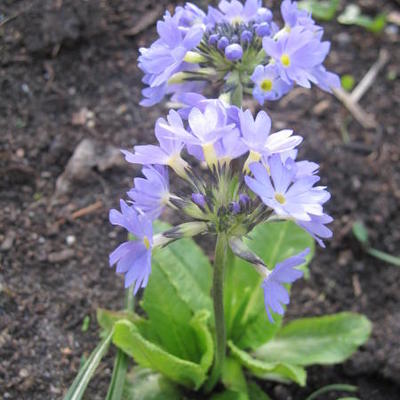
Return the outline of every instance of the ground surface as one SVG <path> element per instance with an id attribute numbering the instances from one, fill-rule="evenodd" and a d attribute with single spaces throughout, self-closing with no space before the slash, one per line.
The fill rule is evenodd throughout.
<path id="1" fill-rule="evenodd" d="M 129 187 L 136 170 L 111 162 L 110 169 L 100 161 L 88 166 L 87 173 L 55 195 L 56 180 L 63 172 L 77 145 L 85 138 L 98 140 L 97 156 L 109 144 L 124 148 L 153 140 L 152 128 L 156 118 L 164 111 L 160 108 L 139 108 L 141 74 L 136 65 L 138 48 L 151 42 L 156 37 L 151 17 L 168 4 L 164 1 L 96 0 L 83 1 L 63 0 L 19 1 L 3 0 L 0 9 L 0 346 L 0 392 L 3 399 L 59 399 L 71 383 L 79 367 L 81 358 L 94 348 L 98 333 L 94 314 L 98 306 L 118 309 L 123 302 L 122 282 L 107 265 L 108 254 L 122 238 L 107 222 L 108 210 Z M 346 364 L 334 367 L 316 367 L 309 369 L 309 388 L 301 390 L 294 386 L 265 385 L 273 399 L 303 399 L 307 393 L 329 383 L 345 382 L 358 384 L 362 400 L 394 400 L 400 397 L 400 270 L 365 255 L 352 237 L 351 226 L 355 219 L 361 219 L 368 225 L 374 247 L 396 254 L 400 249 L 400 144 L 398 111 L 400 106 L 400 83 L 392 77 L 399 72 L 398 32 L 394 31 L 375 36 L 359 28 L 341 26 L 332 21 L 326 25 L 326 37 L 333 42 L 328 66 L 341 74 L 352 73 L 359 80 L 376 59 L 381 48 L 389 50 L 391 59 L 361 103 L 367 111 L 375 115 L 381 128 L 375 130 L 363 130 L 336 99 L 314 88 L 310 91 L 297 90 L 270 110 L 276 128 L 291 127 L 305 136 L 302 155 L 321 163 L 321 175 L 333 194 L 328 208 L 335 218 L 333 226 L 335 235 L 325 251 L 319 251 L 311 265 L 311 279 L 295 285 L 287 318 L 349 310 L 365 313 L 375 323 L 371 340 Z M 111 358 L 101 366 L 88 391 L 87 399 L 103 399 L 110 374 Z M 359 1 L 367 13 L 396 9 L 396 1 Z M 346 126 L 352 143 L 344 147 L 340 132 Z M 83 333 L 81 324 L 87 315 L 91 318 L 89 329 Z M 88 206 L 94 206 L 82 215 L 72 213 Z"/>

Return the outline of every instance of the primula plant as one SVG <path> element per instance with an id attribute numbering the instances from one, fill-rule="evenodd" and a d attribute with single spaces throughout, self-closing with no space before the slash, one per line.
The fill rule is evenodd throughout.
<path id="1" fill-rule="evenodd" d="M 322 247 L 333 234 L 327 226 L 332 220 L 323 207 L 330 197 L 326 187 L 319 184 L 318 165 L 311 161 L 297 159 L 297 152 L 303 138 L 289 128 L 271 133 L 272 120 L 264 110 L 255 114 L 242 107 L 243 96 L 251 95 L 262 105 L 280 98 L 297 85 L 309 88 L 312 82 L 327 92 L 339 85 L 339 77 L 325 69 L 323 63 L 329 51 L 330 43 L 322 40 L 323 29 L 315 24 L 309 13 L 298 9 L 296 3 L 286 0 L 281 3 L 283 28 L 274 21 L 272 13 L 257 0 L 248 0 L 244 3 L 222 0 L 217 9 L 210 6 L 207 13 L 190 3 L 176 9 L 172 16 L 168 11 L 157 25 L 158 39 L 148 48 L 140 49 L 139 66 L 144 72 L 143 106 L 151 106 L 169 96 L 172 109 L 155 123 L 156 144 L 137 145 L 132 151 L 123 150 L 127 162 L 142 165 L 142 177 L 137 177 L 125 200 L 120 200 L 120 208 L 110 210 L 110 223 L 127 229 L 127 239 L 110 254 L 110 265 L 123 275 L 128 294 L 127 309 L 122 312 L 99 310 L 98 320 L 103 329 L 103 340 L 81 369 L 66 398 L 80 399 L 87 383 L 111 341 L 118 349 L 113 375 L 107 399 L 149 399 L 268 399 L 255 378 L 306 385 L 306 366 L 313 364 L 331 364 L 343 361 L 367 339 L 370 329 L 369 321 L 360 315 L 348 313 L 295 320 L 282 327 L 282 317 L 289 302 L 290 285 L 307 274 L 307 265 L 314 252 L 314 240 Z M 165 208 L 170 208 L 182 222 L 173 227 L 159 221 Z M 195 235 L 201 243 L 215 243 L 215 249 L 212 264 L 193 239 Z M 141 305 L 134 310 L 131 297 L 144 288 Z M 135 366 L 127 375 L 127 356 L 134 358 Z"/>

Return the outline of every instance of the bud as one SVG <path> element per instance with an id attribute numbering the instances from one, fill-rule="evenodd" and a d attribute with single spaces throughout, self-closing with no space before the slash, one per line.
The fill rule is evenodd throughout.
<path id="1" fill-rule="evenodd" d="M 205 232 L 207 229 L 207 223 L 203 222 L 187 222 L 189 223 L 184 223 L 170 229 L 160 234 L 165 238 L 176 240 L 185 237 L 192 237 L 198 234 Z"/>
<path id="2" fill-rule="evenodd" d="M 242 47 L 238 44 L 235 43 L 230 45 L 225 48 L 225 57 L 231 61 L 236 61 L 242 58 L 243 52 L 243 51 Z"/>
<path id="3" fill-rule="evenodd" d="M 223 36 L 218 41 L 217 46 L 219 50 L 224 51 L 227 46 L 229 45 L 229 41 L 227 37 Z"/>
<path id="4" fill-rule="evenodd" d="M 196 52 L 192 51 L 188 51 L 185 56 L 184 59 L 185 62 L 193 64 L 197 64 L 199 63 L 206 62 L 207 60 L 204 56 Z"/>
<path id="5" fill-rule="evenodd" d="M 238 236 L 234 236 L 230 238 L 229 243 L 231 249 L 234 254 L 238 257 L 254 265 L 254 266 L 259 273 L 265 277 L 269 272 L 264 263 L 263 260 L 250 250 L 243 242 Z"/>
<path id="6" fill-rule="evenodd" d="M 271 32 L 269 23 L 263 22 L 257 26 L 256 30 L 256 34 L 261 37 L 268 36 Z"/>

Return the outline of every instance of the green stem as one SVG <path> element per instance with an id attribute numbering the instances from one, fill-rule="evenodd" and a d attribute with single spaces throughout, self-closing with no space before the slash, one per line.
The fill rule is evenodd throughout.
<path id="1" fill-rule="evenodd" d="M 213 283 L 212 294 L 214 310 L 215 328 L 215 352 L 214 363 L 209 380 L 208 381 L 205 388 L 206 392 L 210 392 L 219 380 L 223 367 L 226 351 L 226 333 L 224 313 L 223 294 L 224 274 L 227 257 L 228 242 L 226 233 L 219 233 L 217 237 L 215 252 L 215 256 L 213 272 Z"/>

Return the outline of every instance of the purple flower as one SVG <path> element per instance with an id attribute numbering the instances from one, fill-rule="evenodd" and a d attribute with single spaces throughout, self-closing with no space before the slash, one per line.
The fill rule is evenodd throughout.
<path id="1" fill-rule="evenodd" d="M 135 208 L 142 211 L 148 217 L 153 220 L 158 218 L 162 212 L 170 197 L 168 177 L 168 171 L 166 167 L 158 165 L 154 166 L 145 166 L 142 171 L 145 178 L 134 178 L 134 188 L 127 193 L 132 200 Z"/>
<path id="2" fill-rule="evenodd" d="M 235 43 L 234 44 L 228 45 L 225 49 L 225 55 L 228 60 L 232 61 L 236 61 L 241 59 L 243 54 L 243 50 L 241 46 L 239 44 Z"/>
<path id="3" fill-rule="evenodd" d="M 330 42 L 322 42 L 316 37 L 312 31 L 304 30 L 301 26 L 297 26 L 291 30 L 290 33 L 282 36 L 275 40 L 268 37 L 263 37 L 263 47 L 265 51 L 275 62 L 281 77 L 288 85 L 294 82 L 306 88 L 311 88 L 310 82 L 318 83 L 316 73 L 328 54 L 330 47 Z"/>
<path id="4" fill-rule="evenodd" d="M 269 135 L 271 127 L 271 121 L 266 112 L 264 111 L 260 111 L 254 120 L 250 110 L 239 111 L 240 128 L 243 142 L 247 147 L 250 152 L 247 160 L 245 164 L 245 169 L 247 169 L 249 163 L 260 160 L 263 155 L 268 155 L 287 151 L 292 149 L 301 143 L 302 139 L 300 136 L 292 135 L 293 131 L 289 130 L 283 130 Z"/>
<path id="5" fill-rule="evenodd" d="M 341 87 L 341 82 L 339 77 L 337 74 L 327 71 L 324 66 L 320 65 L 322 66 L 315 67 L 312 74 L 315 81 L 314 83 L 321 89 L 327 92 L 331 93 L 333 88 L 334 89 Z"/>
<path id="6" fill-rule="evenodd" d="M 290 91 L 293 85 L 287 83 L 281 79 L 278 68 L 274 65 L 268 65 L 266 66 L 258 65 L 255 69 L 251 77 L 251 79 L 255 84 L 253 91 L 253 96 L 262 106 L 266 100 L 277 100 Z"/>
<path id="7" fill-rule="evenodd" d="M 227 124 L 227 114 L 222 102 L 208 102 L 203 111 L 198 108 L 192 108 L 189 114 L 188 119 L 189 129 L 185 130 L 181 120 L 180 122 L 182 125 L 175 124 L 173 125 L 163 122 L 159 125 L 170 133 L 171 137 L 176 137 L 182 140 L 185 144 L 189 146 L 189 151 L 194 155 L 198 157 L 199 148 L 201 148 L 204 158 L 209 165 L 217 163 L 218 155 L 216 151 L 215 144 L 226 135 L 232 134 L 235 129 L 235 124 Z"/>
<path id="8" fill-rule="evenodd" d="M 315 22 L 312 18 L 311 13 L 307 12 L 306 10 L 302 10 L 298 8 L 297 2 L 293 2 L 290 0 L 284 0 L 281 4 L 281 11 L 282 17 L 287 27 L 292 28 L 299 25 L 310 29 L 321 28 L 316 26 L 315 27 Z"/>
<path id="9" fill-rule="evenodd" d="M 246 184 L 253 192 L 257 194 L 266 205 L 273 209 L 278 216 L 295 220 L 300 221 L 308 222 L 312 221 L 312 215 L 322 217 L 324 213 L 322 205 L 330 198 L 330 194 L 321 186 L 314 187 L 314 184 L 319 181 L 319 177 L 315 175 L 306 176 L 295 180 L 295 172 L 284 165 L 279 155 L 273 155 L 268 160 L 270 175 L 269 175 L 265 166 L 260 163 L 252 163 L 249 167 L 255 178 L 247 176 L 245 178 Z"/>
<path id="10" fill-rule="evenodd" d="M 180 154 L 184 145 L 181 139 L 172 135 L 171 134 L 171 129 L 177 131 L 184 130 L 182 119 L 176 111 L 172 110 L 168 113 L 167 121 L 161 117 L 156 121 L 155 132 L 156 136 L 159 142 L 160 146 L 152 145 L 140 145 L 134 147 L 134 153 L 125 150 L 121 150 L 125 156 L 127 162 L 146 165 L 156 164 L 169 166 L 174 169 L 176 173 L 182 177 L 186 176 L 185 168 L 188 168 L 188 164 L 182 158 Z M 164 129 L 167 125 L 170 129 Z"/>
<path id="11" fill-rule="evenodd" d="M 328 239 L 332 237 L 332 231 L 328 228 L 325 225 L 333 221 L 332 217 L 326 214 L 320 215 L 314 215 L 310 214 L 311 220 L 309 221 L 296 221 L 298 225 L 309 233 L 317 242 L 322 248 L 325 248 L 325 245 L 322 239 Z"/>
<path id="12" fill-rule="evenodd" d="M 256 20 L 258 16 L 258 11 L 262 9 L 261 4 L 261 0 L 246 0 L 244 6 L 240 1 L 236 0 L 231 0 L 230 2 L 226 0 L 221 0 L 218 6 L 219 10 L 218 10 L 213 7 L 209 6 L 207 18 L 209 25 L 214 25 L 215 23 L 226 22 L 232 24 L 247 23 L 253 20 Z"/>
<path id="13" fill-rule="evenodd" d="M 121 212 L 114 209 L 110 210 L 109 219 L 111 224 L 121 226 L 134 236 L 136 240 L 124 242 L 120 245 L 111 253 L 109 258 L 110 266 L 117 264 L 116 272 L 125 275 L 125 288 L 131 287 L 135 282 L 134 291 L 135 295 L 139 288 L 147 285 L 148 279 L 151 272 L 151 255 L 153 243 L 152 221 L 143 215 L 138 213 L 133 207 L 128 205 L 124 200 L 120 201 Z"/>
<path id="14" fill-rule="evenodd" d="M 186 53 L 196 47 L 201 41 L 203 34 L 203 28 L 200 26 L 194 26 L 185 32 L 178 26 L 178 21 L 167 12 L 164 17 L 164 21 L 158 21 L 157 26 L 157 31 L 160 37 L 150 48 L 141 48 L 138 65 L 147 76 L 146 81 L 151 88 L 158 87 L 166 83 L 173 74 L 182 70 Z"/>
<path id="15" fill-rule="evenodd" d="M 271 34 L 271 29 L 270 24 L 266 22 L 262 22 L 256 26 L 256 32 L 257 36 L 262 37 L 267 36 Z"/>
<path id="16" fill-rule="evenodd" d="M 306 262 L 305 257 L 309 252 L 308 248 L 302 252 L 279 263 L 275 267 L 272 271 L 268 273 L 262 284 L 262 287 L 264 291 L 264 299 L 266 311 L 269 319 L 273 324 L 274 321 L 271 314 L 272 311 L 280 315 L 284 315 L 284 309 L 282 304 L 286 305 L 290 302 L 289 293 L 283 284 L 291 284 L 303 276 L 303 271 L 294 268 Z"/>

